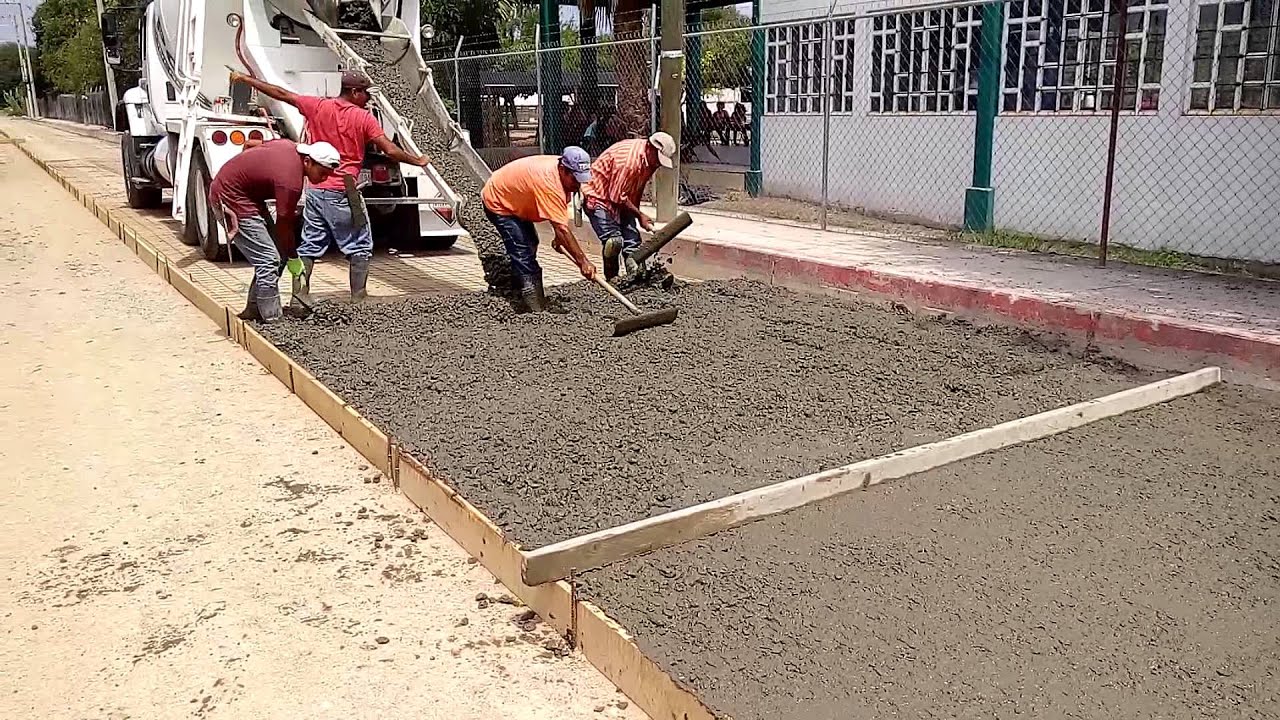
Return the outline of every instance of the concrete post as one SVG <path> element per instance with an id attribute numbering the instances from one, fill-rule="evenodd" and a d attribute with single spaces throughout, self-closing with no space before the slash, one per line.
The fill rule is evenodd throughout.
<path id="1" fill-rule="evenodd" d="M 661 31 L 661 52 L 659 60 L 660 130 L 670 133 L 678 149 L 681 144 L 681 111 L 683 84 L 683 50 L 682 36 L 685 7 L 684 0 L 662 0 Z M 655 199 L 657 207 L 657 221 L 662 222 L 673 220 L 678 210 L 679 156 L 677 152 L 673 169 L 659 168 L 655 184 Z"/>

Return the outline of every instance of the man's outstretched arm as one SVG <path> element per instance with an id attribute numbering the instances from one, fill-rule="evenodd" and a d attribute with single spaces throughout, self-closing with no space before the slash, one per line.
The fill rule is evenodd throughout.
<path id="1" fill-rule="evenodd" d="M 257 91 L 271 98 L 298 107 L 299 95 L 287 89 L 266 82 L 236 71 L 231 71 L 229 83 L 234 84 L 238 82 L 248 85 Z"/>
<path id="2" fill-rule="evenodd" d="M 420 156 L 411 155 L 400 148 L 387 138 L 385 134 L 372 139 L 373 144 L 377 147 L 380 152 L 389 158 L 397 162 L 423 167 L 429 163 L 428 157 L 424 155 Z"/>

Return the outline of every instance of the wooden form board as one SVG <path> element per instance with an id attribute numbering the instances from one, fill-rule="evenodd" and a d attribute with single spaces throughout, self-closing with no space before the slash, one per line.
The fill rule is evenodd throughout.
<path id="1" fill-rule="evenodd" d="M 182 267 L 140 239 L 126 216 L 99 208 L 95 200 L 25 148 L 24 152 L 118 235 L 121 241 L 248 352 L 376 467 L 389 475 L 406 496 L 505 585 L 512 592 L 560 632 L 573 635 L 584 656 L 638 706 L 655 719 L 706 720 L 715 717 L 693 695 L 642 654 L 627 632 L 589 603 L 576 601 L 569 583 L 559 582 L 528 586 L 519 579 L 524 561 L 519 547 L 507 540 L 493 523 L 445 483 L 433 477 L 422 463 L 396 446 L 389 437 L 251 327 L 233 317 L 230 311 L 205 292 Z"/>
<path id="2" fill-rule="evenodd" d="M 1083 425 L 1199 391 L 1222 380 L 1220 368 L 1211 367 L 1122 391 L 1100 398 L 1014 420 L 868 460 L 763 487 L 549 545 L 525 554 L 523 581 L 534 585 L 567 577 L 573 572 L 612 563 L 664 547 L 692 540 L 828 498 L 875 485 L 883 481 L 912 475 L 994 450 L 1054 435 Z"/>
<path id="3" fill-rule="evenodd" d="M 580 601 L 575 604 L 578 645 L 585 658 L 634 702 L 656 720 L 714 720 L 716 716 L 690 691 L 679 683 L 641 652 L 627 632 L 592 603 Z"/>

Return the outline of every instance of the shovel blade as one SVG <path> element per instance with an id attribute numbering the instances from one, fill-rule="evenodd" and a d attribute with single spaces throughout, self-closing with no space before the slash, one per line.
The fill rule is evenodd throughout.
<path id="1" fill-rule="evenodd" d="M 678 315 L 678 308 L 666 309 L 643 313 L 622 319 L 615 322 L 613 336 L 618 337 L 640 330 L 670 324 L 675 321 Z"/>

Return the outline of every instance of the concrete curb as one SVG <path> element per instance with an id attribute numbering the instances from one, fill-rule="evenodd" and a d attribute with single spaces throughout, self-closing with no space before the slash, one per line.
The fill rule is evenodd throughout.
<path id="1" fill-rule="evenodd" d="M 1035 295 L 851 265 L 841 265 L 681 236 L 666 247 L 667 253 L 675 256 L 676 269 L 703 267 L 738 273 L 787 287 L 836 289 L 868 293 L 914 305 L 1012 323 L 1020 327 L 1053 331 L 1084 338 L 1090 345 L 1124 346 L 1217 359 L 1235 369 L 1272 378 L 1280 377 L 1280 340 L 1259 333 L 1202 324 L 1165 316 L 1136 313 L 1114 308 L 1049 300 Z"/>

